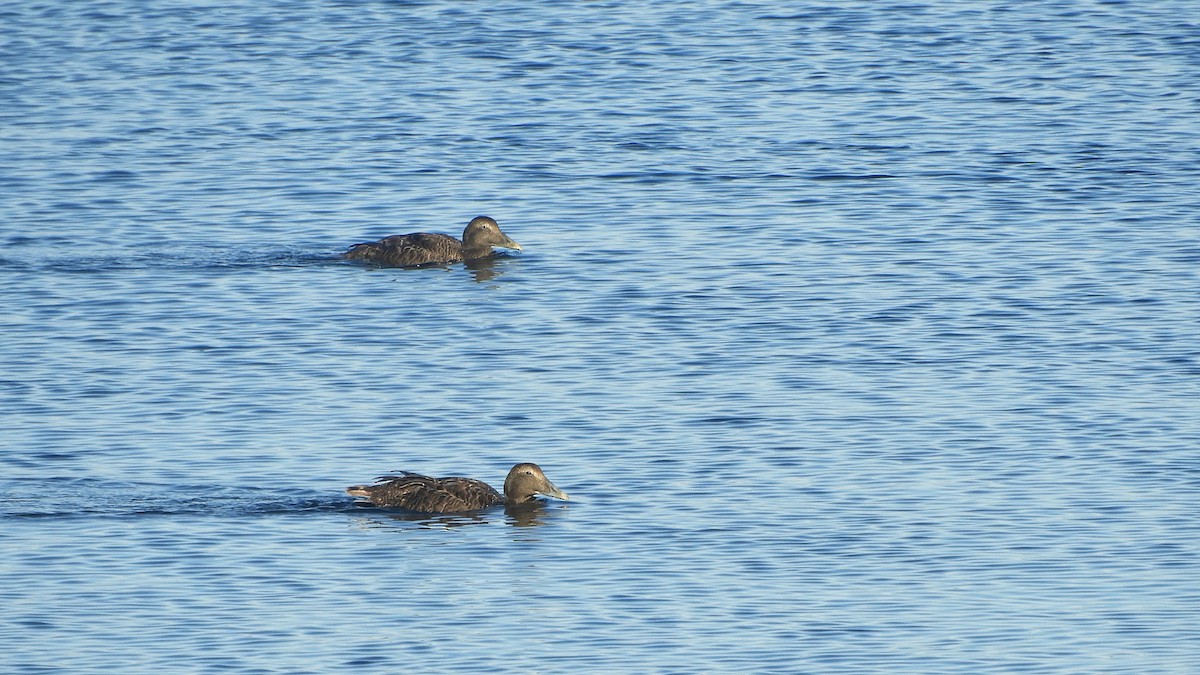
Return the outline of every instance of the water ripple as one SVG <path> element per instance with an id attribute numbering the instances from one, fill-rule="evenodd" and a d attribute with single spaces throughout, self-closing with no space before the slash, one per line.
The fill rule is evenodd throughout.
<path id="1" fill-rule="evenodd" d="M 17 2 L 3 8 L 0 171 L 0 541 L 4 672 L 101 671 L 409 669 L 543 671 L 565 670 L 899 672 L 1188 672 L 1197 670 L 1196 404 L 1198 285 L 1194 29 L 1172 3 L 910 4 L 661 3 L 639 6 L 393 2 L 194 5 L 108 0 L 84 4 Z M 532 512 L 433 517 L 352 506 L 344 486 L 395 469 L 500 480 L 515 461 L 536 461 L 578 500 Z M 405 231 L 457 232 L 477 214 L 493 215 L 527 250 L 478 264 L 419 270 L 378 269 L 337 260 L 347 245 Z"/>

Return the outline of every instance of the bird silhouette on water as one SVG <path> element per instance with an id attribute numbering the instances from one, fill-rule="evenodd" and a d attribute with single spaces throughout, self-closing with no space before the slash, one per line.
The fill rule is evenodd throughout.
<path id="1" fill-rule="evenodd" d="M 452 513 L 478 510 L 502 504 L 509 508 L 539 503 L 538 494 L 567 501 L 568 495 L 547 479 L 540 467 L 531 463 L 519 463 L 512 467 L 505 480 L 503 494 L 484 482 L 476 479 L 461 477 L 436 478 L 411 472 L 379 477 L 374 484 L 347 487 L 347 493 L 375 506 L 392 507 L 427 513 Z"/>
<path id="2" fill-rule="evenodd" d="M 477 260 L 493 255 L 493 247 L 523 250 L 522 246 L 503 233 L 494 219 L 486 216 L 478 216 L 470 221 L 464 230 L 462 241 L 448 235 L 421 232 L 401 235 L 393 235 L 374 242 L 361 243 L 351 246 L 341 257 L 348 260 L 361 260 L 382 266 L 397 267 L 411 267 Z"/>

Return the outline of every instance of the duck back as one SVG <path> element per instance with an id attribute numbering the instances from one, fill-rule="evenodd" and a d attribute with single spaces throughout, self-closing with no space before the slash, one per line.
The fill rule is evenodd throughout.
<path id="1" fill-rule="evenodd" d="M 461 477 L 436 478 L 404 471 L 402 475 L 380 477 L 374 485 L 350 487 L 346 490 L 350 495 L 367 498 L 375 506 L 392 507 L 427 513 L 450 513 L 477 510 L 504 503 L 504 497 L 484 481 Z"/>
<path id="2" fill-rule="evenodd" d="M 346 260 L 362 260 L 381 265 L 402 267 L 449 263 L 463 260 L 463 246 L 461 241 L 449 235 L 428 233 L 415 233 L 403 235 L 393 235 L 374 242 L 356 244 L 341 255 Z"/>

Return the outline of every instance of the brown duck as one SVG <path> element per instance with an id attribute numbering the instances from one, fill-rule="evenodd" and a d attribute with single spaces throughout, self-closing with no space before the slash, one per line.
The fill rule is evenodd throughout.
<path id="1" fill-rule="evenodd" d="M 551 483 L 536 464 L 521 463 L 514 466 L 506 476 L 503 495 L 483 481 L 461 477 L 436 478 L 409 472 L 377 478 L 375 484 L 348 487 L 347 493 L 377 506 L 401 508 L 424 513 L 451 513 L 477 510 L 501 504 L 512 507 L 535 503 L 539 494 L 565 500 L 569 497 Z"/>
<path id="2" fill-rule="evenodd" d="M 443 234 L 419 233 L 389 236 L 374 242 L 355 244 L 342 254 L 342 258 L 350 260 L 362 260 L 383 266 L 408 267 L 476 260 L 491 255 L 493 246 L 523 251 L 521 246 L 502 232 L 494 218 L 479 216 L 470 221 L 464 230 L 462 240 Z"/>

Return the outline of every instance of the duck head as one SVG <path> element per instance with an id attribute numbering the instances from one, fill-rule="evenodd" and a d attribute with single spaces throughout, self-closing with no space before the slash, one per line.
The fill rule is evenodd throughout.
<path id="1" fill-rule="evenodd" d="M 522 246 L 503 233 L 494 219 L 486 216 L 479 216 L 472 219 L 463 232 L 463 244 L 465 249 L 474 250 L 497 247 L 519 250 L 523 250 Z"/>
<path id="2" fill-rule="evenodd" d="M 528 463 L 522 463 L 514 466 L 510 471 L 504 483 L 504 493 L 507 506 L 513 506 L 531 502 L 536 500 L 536 495 L 542 495 L 568 501 L 568 495 L 557 488 L 553 483 L 548 480 L 540 468 L 536 464 Z"/>

